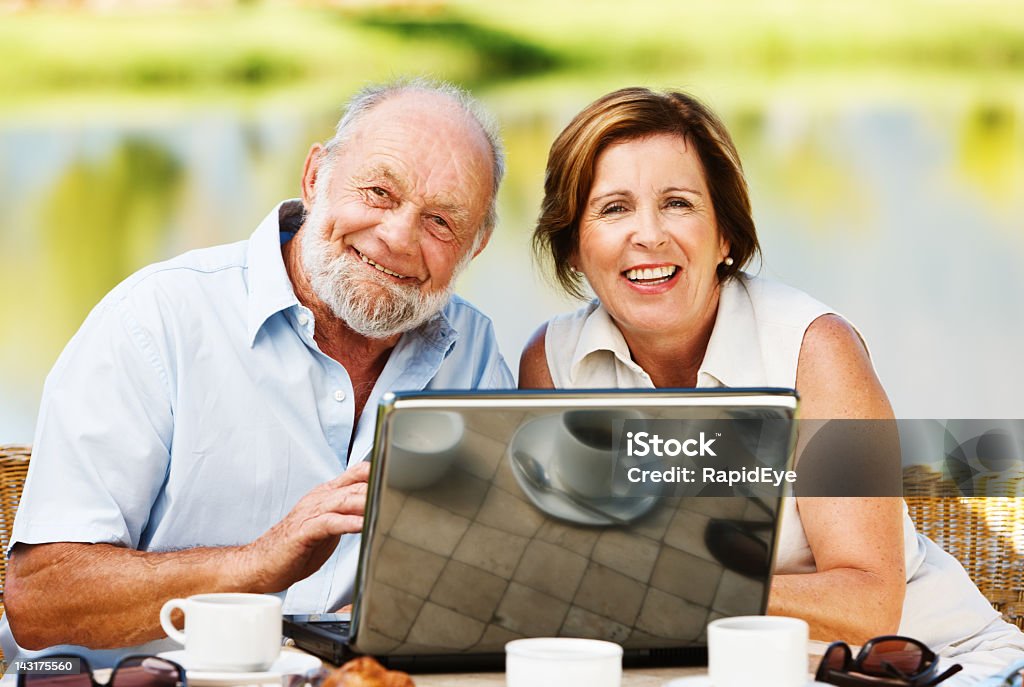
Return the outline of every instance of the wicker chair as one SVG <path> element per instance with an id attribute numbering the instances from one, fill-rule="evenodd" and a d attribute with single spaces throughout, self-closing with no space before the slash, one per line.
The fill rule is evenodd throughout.
<path id="1" fill-rule="evenodd" d="M 7 560 L 4 554 L 9 543 L 14 520 L 27 474 L 31 452 L 30 446 L 14 445 L 0 445 L 0 550 L 0 600 L 0 614 L 3 614 L 3 593 L 6 581 Z"/>
<path id="2" fill-rule="evenodd" d="M 959 560 L 980 590 L 1006 620 L 1024 629 L 1024 475 L 1002 480 L 996 489 L 982 485 L 982 492 L 1006 495 L 962 497 L 953 482 L 944 479 L 941 473 L 926 466 L 916 465 L 904 469 L 904 491 L 910 514 L 920 532 L 926 535 Z"/>

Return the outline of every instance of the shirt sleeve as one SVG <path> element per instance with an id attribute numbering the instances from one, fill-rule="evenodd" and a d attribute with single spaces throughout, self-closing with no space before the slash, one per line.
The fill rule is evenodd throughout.
<path id="1" fill-rule="evenodd" d="M 455 295 L 444 312 L 451 326 L 457 333 L 457 337 L 441 366 L 425 388 L 436 389 L 515 389 L 515 380 L 500 351 L 492 321 L 472 305 Z"/>
<path id="2" fill-rule="evenodd" d="M 485 382 L 481 385 L 481 389 L 512 389 L 516 388 L 516 382 L 503 357 L 495 346 L 494 351 L 495 355 L 487 361 L 487 368 L 484 375 Z"/>
<path id="3" fill-rule="evenodd" d="M 115 544 L 137 548 L 153 503 L 167 475 L 173 424 L 172 388 L 152 330 L 145 329 L 135 315 L 129 297 L 114 298 L 116 290 L 95 308 L 60 356 L 45 383 L 27 482 L 17 514 L 10 545 L 17 543 L 35 544 L 61 541 Z"/>
<path id="4" fill-rule="evenodd" d="M 479 329 L 473 333 L 480 351 L 480 373 L 473 388 L 486 389 L 512 389 L 516 388 L 515 380 L 500 351 L 492 324 L 489 318 L 481 316 L 478 325 Z"/>

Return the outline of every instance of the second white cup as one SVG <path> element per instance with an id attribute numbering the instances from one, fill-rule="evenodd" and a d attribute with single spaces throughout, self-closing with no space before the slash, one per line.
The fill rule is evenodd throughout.
<path id="1" fill-rule="evenodd" d="M 619 687 L 621 683 L 623 648 L 617 644 L 598 639 L 564 638 L 532 638 L 515 640 L 506 644 L 506 687 L 563 687 L 579 685 L 589 687 Z"/>
<path id="2" fill-rule="evenodd" d="M 752 683 L 762 687 L 801 687 L 808 682 L 808 624 L 802 619 L 777 616 L 739 616 L 719 619 L 709 623 L 707 633 L 709 660 L 708 666 L 711 683 L 716 687 L 749 687 Z"/>
<path id="3" fill-rule="evenodd" d="M 185 669 L 255 672 L 267 670 L 279 656 L 282 638 L 282 604 L 278 596 L 238 593 L 209 593 L 168 600 L 163 606 L 160 614 L 161 626 L 170 638 L 185 647 Z M 177 629 L 171 622 L 171 613 L 179 608 L 185 615 L 184 632 Z"/>

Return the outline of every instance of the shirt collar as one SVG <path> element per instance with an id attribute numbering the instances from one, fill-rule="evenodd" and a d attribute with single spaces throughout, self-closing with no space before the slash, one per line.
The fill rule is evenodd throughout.
<path id="1" fill-rule="evenodd" d="M 429 345 L 441 351 L 446 357 L 458 339 L 458 333 L 446 313 L 447 306 L 441 310 L 429 320 L 415 329 L 405 333 L 402 338 L 414 335 Z"/>
<path id="2" fill-rule="evenodd" d="M 697 376 L 697 387 L 749 387 L 764 386 L 766 376 L 759 341 L 756 316 L 746 285 L 746 276 L 738 275 L 722 284 L 714 327 Z M 608 351 L 622 364 L 645 379 L 649 379 L 645 371 L 633 361 L 626 341 L 608 312 L 596 299 L 592 305 L 593 311 L 587 316 L 571 359 L 570 379 L 575 379 L 584 360 L 597 351 Z"/>
<path id="3" fill-rule="evenodd" d="M 762 357 L 756 315 L 746 284 L 747 277 L 741 274 L 725 281 L 720 288 L 719 304 L 714 327 L 702 362 L 698 372 L 697 387 L 725 386 L 730 387 L 756 387 L 765 385 L 766 374 Z"/>
<path id="4" fill-rule="evenodd" d="M 294 199 L 280 203 L 263 219 L 249 239 L 247 260 L 249 292 L 247 318 L 247 329 L 250 348 L 254 343 L 258 332 L 271 316 L 298 303 L 293 287 L 284 264 L 281 246 L 295 234 L 301 224 L 303 208 L 301 201 Z"/>
<path id="5" fill-rule="evenodd" d="M 578 377 L 581 365 L 587 357 L 600 351 L 608 351 L 622 364 L 642 378 L 648 378 L 646 372 L 633 361 L 627 343 L 618 327 L 608 312 L 596 298 L 590 306 L 592 310 L 585 320 L 575 349 L 572 355 L 570 369 L 570 379 L 574 380 Z"/>

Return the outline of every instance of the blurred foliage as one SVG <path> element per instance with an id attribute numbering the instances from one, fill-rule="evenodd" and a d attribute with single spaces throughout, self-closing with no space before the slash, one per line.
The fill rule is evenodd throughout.
<path id="1" fill-rule="evenodd" d="M 110 155 L 98 160 L 79 158 L 67 167 L 45 195 L 37 214 L 44 265 L 42 279 L 36 280 L 41 289 L 52 293 L 42 295 L 51 322 L 77 321 L 96 301 L 96 293 L 102 293 L 136 269 L 153 255 L 166 234 L 184 177 L 184 167 L 166 148 L 146 140 L 127 138 L 119 143 Z"/>
<path id="2" fill-rule="evenodd" d="M 466 47 L 476 59 L 477 65 L 475 79 L 496 80 L 512 76 L 518 76 L 551 70 L 564 65 L 567 58 L 551 50 L 503 30 L 470 21 L 456 13 L 447 10 L 423 15 L 400 15 L 392 12 L 374 11 L 353 16 L 357 23 L 363 26 L 386 31 L 403 39 L 405 45 L 410 46 L 409 41 L 420 42 L 438 42 Z"/>
<path id="3" fill-rule="evenodd" d="M 441 73 L 451 71 L 464 60 L 463 51 L 434 45 L 430 51 L 408 49 L 400 38 L 372 33 L 349 22 L 336 22 L 337 13 L 317 10 L 290 11 L 244 7 L 209 10 L 160 10 L 104 15 L 42 11 L 0 16 L 0 86 L 9 97 L 49 91 L 72 92 L 104 88 L 160 90 L 266 86 L 308 80 L 360 83 L 368 75 L 403 64 L 418 64 L 421 70 Z"/>
<path id="4" fill-rule="evenodd" d="M 1024 147 L 1024 132 L 1021 128 L 1017 112 L 1005 103 L 986 102 L 975 105 L 965 118 L 958 141 L 959 169 L 965 180 L 994 203 L 1007 206 L 1020 197 L 1020 191 L 1024 186 L 1024 157 L 1020 154 Z"/>
<path id="5" fill-rule="evenodd" d="M 682 87 L 704 99 L 724 118 L 743 156 L 760 230 L 776 244 L 768 266 L 796 264 L 807 245 L 830 260 L 806 259 L 784 276 L 839 288 L 845 263 L 862 259 L 845 241 L 876 242 L 879 265 L 890 252 L 902 257 L 879 284 L 910 274 L 944 303 L 974 300 L 970 313 L 1021 290 L 1007 287 L 994 296 L 977 290 L 975 266 L 961 267 L 935 285 L 929 270 L 958 262 L 971 246 L 992 243 L 977 264 L 1008 279 L 1014 273 L 992 267 L 1000 259 L 1020 261 L 1024 174 L 1024 17 L 1019 0 L 892 0 L 868 4 L 823 0 L 722 0 L 712 3 L 520 0 L 516 3 L 318 0 L 291 7 L 282 0 L 184 0 L 145 7 L 146 0 L 98 0 L 110 9 L 53 5 L 0 2 L 0 235 L 0 320 L 10 324 L 0 336 L 0 411 L 11 388 L 37 395 L 44 372 L 86 313 L 111 286 L 143 264 L 198 246 L 243 238 L 273 201 L 295 193 L 307 145 L 331 132 L 342 100 L 363 83 L 404 74 L 428 74 L 472 87 L 501 122 L 510 165 L 501 196 L 501 226 L 483 257 L 511 271 L 516 295 L 533 308 L 504 307 L 500 328 L 533 330 L 551 291 L 537 289 L 525 255 L 539 204 L 548 145 L 580 107 L 602 93 L 629 84 Z M 472 283 L 472 270 L 463 281 L 485 295 L 492 289 L 494 266 Z M 907 124 L 892 129 L 864 113 L 899 114 Z M 854 273 L 859 279 L 849 292 L 880 301 Z M 923 337 L 900 335 L 889 347 L 898 348 Z M 518 341 L 504 351 L 514 359 Z"/>
<path id="6" fill-rule="evenodd" d="M 296 7 L 248 2 L 203 9 L 190 5 L 111 11 L 25 9 L 0 15 L 0 85 L 7 98 L 42 91 L 103 87 L 138 88 L 254 87 L 317 80 L 360 82 L 406 72 L 439 74 L 454 81 L 473 84 L 556 70 L 641 70 L 650 73 L 712 67 L 767 73 L 783 70 L 849 67 L 1003 70 L 1024 71 L 1024 14 L 1015 0 L 972 1 L 901 0 L 868 4 L 810 0 L 764 3 L 729 0 L 702 4 L 636 0 L 625 5 L 607 0 L 559 3 L 537 0 L 503 4 L 457 1 L 443 3 L 402 5 L 373 3 L 309 4 Z"/>

